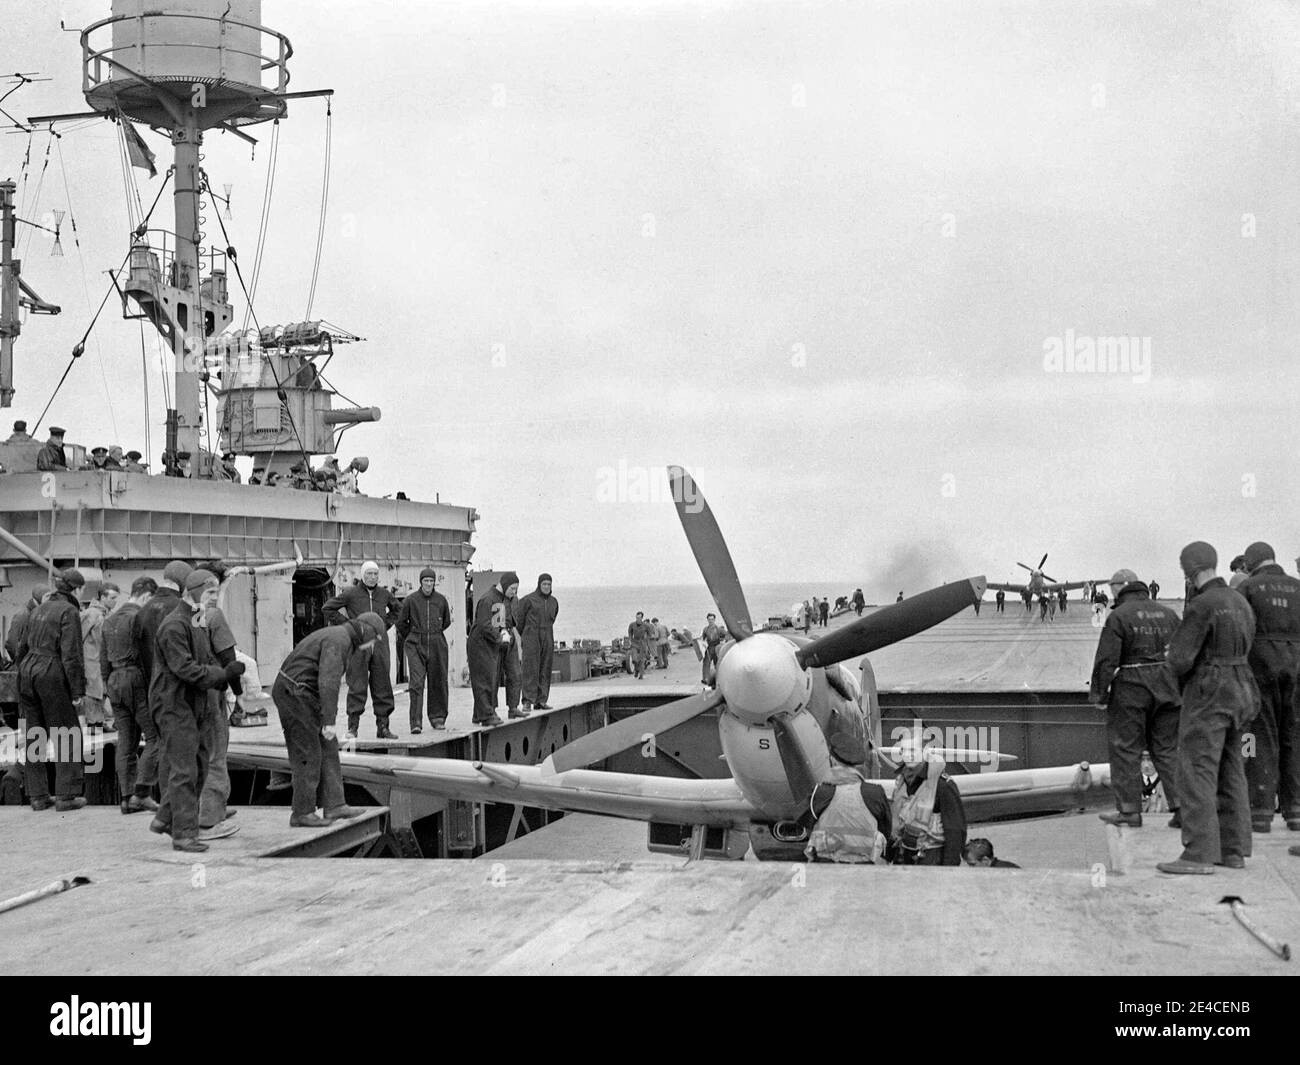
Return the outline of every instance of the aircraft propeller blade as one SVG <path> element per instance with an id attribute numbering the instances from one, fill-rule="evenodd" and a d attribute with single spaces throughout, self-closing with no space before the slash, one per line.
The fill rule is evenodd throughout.
<path id="1" fill-rule="evenodd" d="M 785 774 L 797 806 L 802 809 L 807 806 L 817 784 L 799 739 L 787 723 L 788 714 L 780 714 L 770 719 Z"/>
<path id="2" fill-rule="evenodd" d="M 1039 564 L 1037 568 L 1041 571 L 1045 563 L 1049 553 L 1045 553 L 1042 557 Z"/>
<path id="3" fill-rule="evenodd" d="M 647 734 L 658 735 L 707 711 L 723 701 L 721 693 L 714 690 L 697 694 L 656 707 L 597 730 L 579 738 L 556 751 L 547 760 L 552 770 L 557 773 L 594 764 L 642 742 Z"/>
<path id="4" fill-rule="evenodd" d="M 841 629 L 820 638 L 797 652 L 799 664 L 803 668 L 827 666 L 874 651 L 925 630 L 952 616 L 981 598 L 986 586 L 985 577 L 978 576 L 944 585 L 881 609 Z"/>
<path id="5" fill-rule="evenodd" d="M 1017 562 L 1016 564 L 1032 573 L 1034 572 L 1033 568 L 1027 565 L 1022 562 Z"/>
<path id="6" fill-rule="evenodd" d="M 1050 577 L 1049 575 L 1043 574 L 1044 579 L 1049 582 L 1053 583 L 1057 583 L 1055 578 Z"/>
<path id="7" fill-rule="evenodd" d="M 734 639 L 741 640 L 753 634 L 751 617 L 739 579 L 722 533 L 709 507 L 690 474 L 680 467 L 670 465 L 668 472 L 673 498 L 684 531 L 705 581 L 729 632 Z"/>

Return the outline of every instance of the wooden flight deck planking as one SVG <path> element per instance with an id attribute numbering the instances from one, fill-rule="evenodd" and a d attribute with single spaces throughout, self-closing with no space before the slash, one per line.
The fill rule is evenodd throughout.
<path id="1" fill-rule="evenodd" d="M 255 858 L 257 835 L 283 837 L 285 809 L 239 844 L 219 840 L 205 856 L 178 855 L 134 818 L 103 810 L 105 831 L 72 835 L 55 816 L 0 808 L 0 846 L 24 857 L 0 870 L 0 893 L 7 895 L 76 871 L 90 876 L 92 884 L 0 916 L 0 962 L 7 973 L 181 974 L 186 973 L 848 973 L 1187 974 L 1293 975 L 1293 965 L 1278 960 L 1241 928 L 1218 898 L 1241 894 L 1257 924 L 1281 940 L 1300 943 L 1300 860 L 1286 854 L 1293 833 L 1259 838 L 1247 870 L 1206 877 L 1164 877 L 1153 864 L 1177 852 L 1177 832 L 1153 825 L 1133 834 L 1134 871 L 1098 880 L 1094 840 L 1080 847 L 1075 868 L 1013 870 L 862 868 L 761 863 L 526 860 L 488 855 L 474 862 L 353 861 Z M 1016 832 L 1097 831 L 1101 825 L 1087 815 L 1016 827 Z M 1000 854 L 1026 862 L 1015 835 L 989 825 Z M 54 848 L 36 846 L 35 832 Z"/>

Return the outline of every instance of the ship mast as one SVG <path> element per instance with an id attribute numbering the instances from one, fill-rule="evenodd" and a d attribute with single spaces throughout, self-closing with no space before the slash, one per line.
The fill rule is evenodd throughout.
<path id="1" fill-rule="evenodd" d="M 144 13 L 139 3 L 114 0 L 114 15 L 82 31 L 83 93 L 94 112 L 122 123 L 127 137 L 139 139 L 129 122 L 141 122 L 169 135 L 173 149 L 174 230 L 146 229 L 147 221 L 133 234 L 129 268 L 121 288 L 167 343 L 173 360 L 173 408 L 167 411 L 167 447 L 177 476 L 212 476 L 200 447 L 202 399 L 208 376 L 204 364 L 208 339 L 219 335 L 231 322 L 233 310 L 228 302 L 225 254 L 202 249 L 201 196 L 205 191 L 200 152 L 205 131 L 217 128 L 253 142 L 239 127 L 285 117 L 288 99 L 330 95 L 332 90 L 288 93 L 290 46 L 287 37 L 260 25 L 261 0 L 163 0 L 158 8 Z M 63 114 L 30 121 L 79 117 Z"/>
<path id="2" fill-rule="evenodd" d="M 21 261 L 14 258 L 16 215 L 14 209 L 15 181 L 7 180 L 0 183 L 0 408 L 10 407 L 15 392 L 13 374 L 13 345 L 21 330 L 20 307 L 26 307 L 34 313 L 60 314 L 60 307 L 43 301 L 21 278 Z"/>
<path id="3" fill-rule="evenodd" d="M 200 470 L 200 397 L 206 318 L 199 290 L 201 242 L 198 226 L 198 203 L 200 188 L 199 157 L 202 135 L 196 108 L 191 105 L 180 107 L 182 121 L 172 129 L 171 138 L 174 150 L 175 280 L 178 294 L 179 328 L 171 331 L 170 341 L 174 360 L 174 409 L 168 411 L 167 445 L 174 456 L 191 455 L 194 461 L 187 468 L 192 471 Z M 229 305 L 225 304 L 225 323 L 230 321 Z"/>

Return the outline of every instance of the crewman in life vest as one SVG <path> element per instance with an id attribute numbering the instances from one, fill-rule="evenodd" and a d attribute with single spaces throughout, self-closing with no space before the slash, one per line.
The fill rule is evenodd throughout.
<path id="1" fill-rule="evenodd" d="M 892 799 L 891 859 L 894 864 L 960 866 L 966 839 L 966 820 L 960 794 L 950 777 L 944 772 L 945 764 L 941 759 L 933 759 L 924 752 L 920 737 L 911 734 L 900 742 L 900 767 L 897 771 Z"/>
<path id="2" fill-rule="evenodd" d="M 809 810 L 800 821 L 812 829 L 804 852 L 809 861 L 854 864 L 882 864 L 891 830 L 891 809 L 883 788 L 874 783 L 855 781 L 841 784 L 825 782 L 817 785 L 810 798 Z"/>

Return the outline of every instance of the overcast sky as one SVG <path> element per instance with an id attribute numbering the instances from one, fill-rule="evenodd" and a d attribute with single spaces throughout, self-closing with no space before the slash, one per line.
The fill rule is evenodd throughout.
<path id="1" fill-rule="evenodd" d="M 680 583 L 698 579 L 671 505 L 655 491 L 642 502 L 645 472 L 678 462 L 697 473 L 745 581 L 848 580 L 878 594 L 978 573 L 1007 581 L 1048 550 L 1051 576 L 1079 580 L 1128 566 L 1175 586 L 1179 547 L 1205 537 L 1228 559 L 1257 537 L 1272 541 L 1287 564 L 1300 552 L 1296 347 L 1300 334 L 1300 33 L 1295 4 L 1090 2 L 536 4 L 266 0 L 262 19 L 293 40 L 292 89 L 333 87 L 333 170 L 323 263 L 313 312 L 369 338 L 336 357 L 329 376 L 355 402 L 382 407 L 383 423 L 349 431 L 340 456 L 370 455 L 364 490 L 476 506 L 478 561 L 576 584 Z M 51 157 L 36 213 L 72 205 L 82 246 L 54 259 L 41 232 L 25 251 L 24 278 L 65 314 L 29 320 L 18 345 L 16 417 L 39 414 L 126 247 L 126 200 L 111 123 L 71 131 Z M 284 125 L 257 312 L 262 323 L 302 319 L 309 287 L 323 164 L 324 103 L 295 102 Z M 113 303 L 49 414 L 80 443 L 144 444 L 139 327 L 115 319 Z M 108 2 L 7 4 L 2 69 L 40 70 L 55 80 L 23 89 L 4 105 L 22 115 L 83 109 L 77 36 L 58 30 L 108 17 Z M 205 163 L 215 187 L 233 183 L 231 239 L 252 263 L 268 155 L 228 136 L 209 135 Z M 1047 353 L 1123 335 L 1151 359 L 1122 373 L 1049 370 Z M 27 136 L 0 136 L 0 171 L 19 177 Z M 28 213 L 48 138 L 33 137 Z M 155 462 L 163 422 L 156 378 L 151 384 Z M 147 206 L 163 178 L 135 171 Z M 162 164 L 167 143 L 144 129 Z"/>

